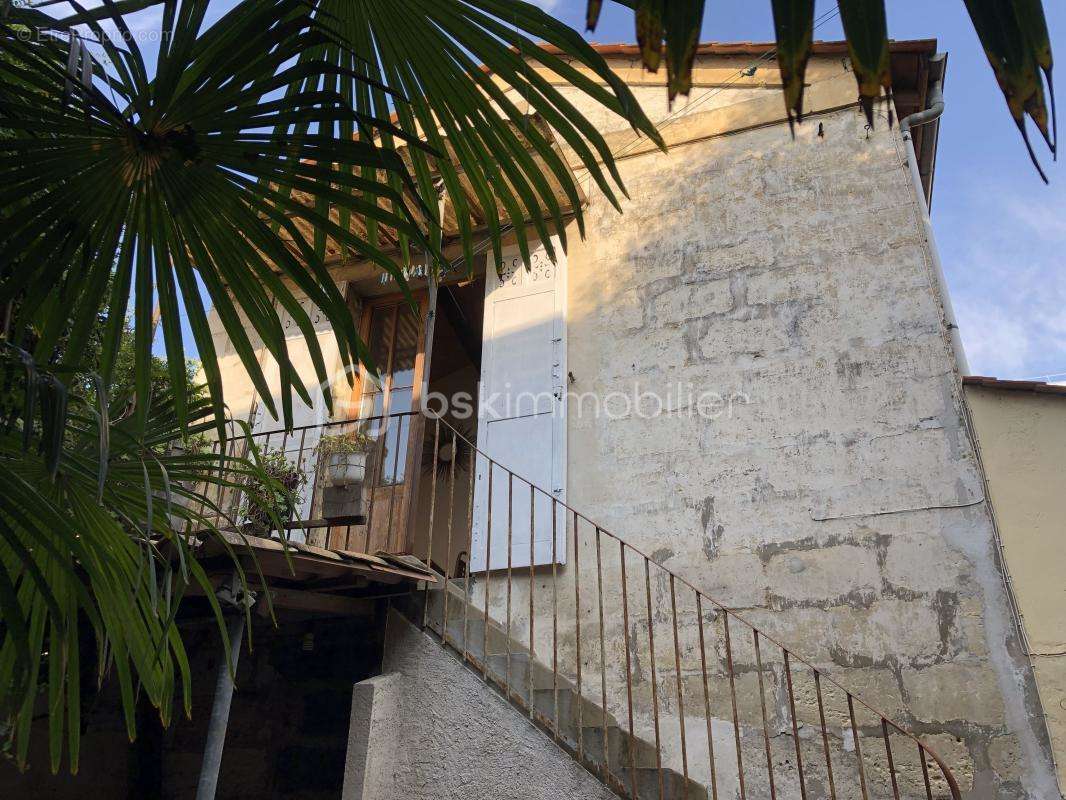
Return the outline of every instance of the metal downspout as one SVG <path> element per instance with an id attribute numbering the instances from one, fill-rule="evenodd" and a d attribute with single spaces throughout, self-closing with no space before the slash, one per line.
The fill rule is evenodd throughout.
<path id="1" fill-rule="evenodd" d="M 920 203 L 922 222 L 927 240 L 953 352 L 960 372 L 965 376 L 971 373 L 962 343 L 950 296 L 936 244 L 930 218 L 928 202 L 924 189 L 911 134 L 912 128 L 938 121 L 944 111 L 943 84 L 946 54 L 938 53 L 930 58 L 930 66 L 935 78 L 928 95 L 928 108 L 903 118 L 900 124 L 904 147 L 916 193 Z M 997 519 L 988 486 L 987 473 L 984 466 L 976 430 L 967 403 L 963 402 L 964 418 L 980 467 L 1001 570 L 1004 586 L 1016 631 L 1023 650 L 1041 710 L 1048 755 L 1055 781 L 1059 782 L 1059 772 L 1043 697 L 1036 674 L 1030 645 L 1007 562 Z M 1060 783 L 1060 796 L 1066 798 Z"/>
<path id="2" fill-rule="evenodd" d="M 958 368 L 963 375 L 970 375 L 970 367 L 965 353 L 936 242 L 911 133 L 912 128 L 938 121 L 944 111 L 943 88 L 944 69 L 946 65 L 946 53 L 937 53 L 928 61 L 935 79 L 929 91 L 927 108 L 903 118 L 900 122 L 900 126 L 904 147 L 915 191 L 919 201 L 921 222 L 928 245 L 938 291 L 943 308 L 952 349 Z"/>

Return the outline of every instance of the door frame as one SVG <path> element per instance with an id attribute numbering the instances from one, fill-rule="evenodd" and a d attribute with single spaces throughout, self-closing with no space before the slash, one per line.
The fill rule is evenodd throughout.
<path id="1" fill-rule="evenodd" d="M 385 550 L 394 554 L 413 554 L 419 484 L 425 421 L 419 410 L 422 404 L 423 373 L 428 366 L 425 362 L 425 330 L 428 308 L 428 293 L 424 290 L 412 291 L 411 296 L 417 305 L 416 313 L 419 319 L 418 344 L 413 371 L 412 406 L 408 436 L 404 476 L 404 495 L 399 517 L 400 523 L 389 529 Z M 401 291 L 379 296 L 362 298 L 360 303 L 358 327 L 359 335 L 368 348 L 372 315 L 375 309 L 404 304 L 408 298 Z M 356 408 L 360 405 L 364 383 L 367 379 L 366 365 L 360 363 L 357 377 L 353 385 L 351 397 Z M 383 402 L 382 414 L 389 414 L 388 406 Z M 385 399 L 391 395 L 391 373 L 389 379 L 390 383 Z M 371 531 L 367 530 L 368 542 Z"/>

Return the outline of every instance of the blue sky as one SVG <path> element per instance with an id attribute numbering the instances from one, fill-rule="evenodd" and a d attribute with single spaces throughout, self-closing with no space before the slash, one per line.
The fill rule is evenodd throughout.
<path id="1" fill-rule="evenodd" d="M 999 377 L 1066 380 L 1066 213 L 1066 170 L 1040 151 L 1052 185 L 1045 186 L 1032 168 L 965 11 L 963 0 L 888 0 L 889 28 L 892 38 L 936 38 L 949 57 L 933 205 L 933 223 L 972 372 Z M 702 40 L 770 40 L 773 32 L 769 0 L 708 0 Z M 601 42 L 634 41 L 632 12 L 613 3 L 605 3 L 598 30 L 587 38 Z M 538 4 L 579 30 L 583 28 L 585 0 L 537 0 Z M 1045 0 L 1053 44 L 1061 59 L 1066 52 L 1066 8 L 1056 0 Z M 831 40 L 843 37 L 837 15 L 818 28 L 815 38 Z M 833 0 L 818 0 L 817 14 L 835 9 Z M 213 13 L 230 7 L 230 0 L 217 0 Z M 150 13 L 137 27 L 151 28 Z"/>

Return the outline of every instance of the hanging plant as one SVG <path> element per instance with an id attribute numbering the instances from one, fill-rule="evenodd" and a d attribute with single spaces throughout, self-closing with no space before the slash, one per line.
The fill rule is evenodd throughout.
<path id="1" fill-rule="evenodd" d="M 338 486 L 347 486 L 364 483 L 368 455 L 377 441 L 362 430 L 356 430 L 346 433 L 323 436 L 318 447 L 320 461 L 324 474 L 324 484 L 329 487 Z"/>
<path id="2" fill-rule="evenodd" d="M 307 481 L 307 474 L 295 464 L 290 461 L 282 450 L 263 453 L 260 465 L 272 480 L 271 485 L 264 484 L 247 493 L 241 506 L 241 517 L 244 521 L 243 529 L 247 535 L 267 537 L 287 521 L 294 518 L 297 510 L 304 500 L 302 490 Z"/>

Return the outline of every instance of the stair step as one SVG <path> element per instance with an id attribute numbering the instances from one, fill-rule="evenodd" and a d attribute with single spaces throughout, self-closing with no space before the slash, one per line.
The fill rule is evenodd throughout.
<path id="1" fill-rule="evenodd" d="M 668 800 L 706 800 L 707 794 L 706 789 L 695 782 L 669 769 L 637 768 L 636 773 L 639 800 L 657 800 L 660 796 Z M 662 778 L 662 794 L 660 795 L 660 774 Z"/>
<path id="2" fill-rule="evenodd" d="M 561 687 L 557 693 L 552 689 L 537 689 L 534 693 L 534 711 L 543 725 L 567 744 L 572 749 L 576 749 L 578 728 L 577 719 L 577 707 L 578 699 L 575 693 L 568 689 Z"/>
<path id="3" fill-rule="evenodd" d="M 631 761 L 630 746 L 632 742 L 632 764 L 638 768 L 655 768 L 657 764 L 657 751 L 653 745 L 637 737 L 630 737 L 628 732 L 616 725 L 610 723 L 607 728 L 608 735 L 610 764 L 613 772 L 628 771 Z M 589 758 L 600 764 L 603 759 L 603 733 L 602 724 L 598 726 L 592 725 L 586 719 L 586 726 L 583 730 L 584 749 Z"/>
<path id="4" fill-rule="evenodd" d="M 535 659 L 530 661 L 528 649 L 507 636 L 506 629 L 491 618 L 485 625 L 484 610 L 468 604 L 460 583 L 450 582 L 448 589 L 447 626 L 443 626 L 443 585 L 413 594 L 408 609 L 410 618 L 420 623 L 425 619 L 427 626 L 459 652 L 465 652 L 475 666 L 512 701 L 528 713 L 532 704 L 532 716 L 543 729 L 576 755 L 579 730 L 583 760 L 590 771 L 623 796 L 630 797 L 630 784 L 635 771 L 638 800 L 706 800 L 710 797 L 706 788 L 669 768 L 656 768 L 657 752 L 654 744 L 629 735 L 612 716 L 607 715 L 609 774 L 604 777 L 603 710 L 587 696 L 580 696 L 570 681 Z M 529 698 L 532 674 L 532 703 Z"/>

